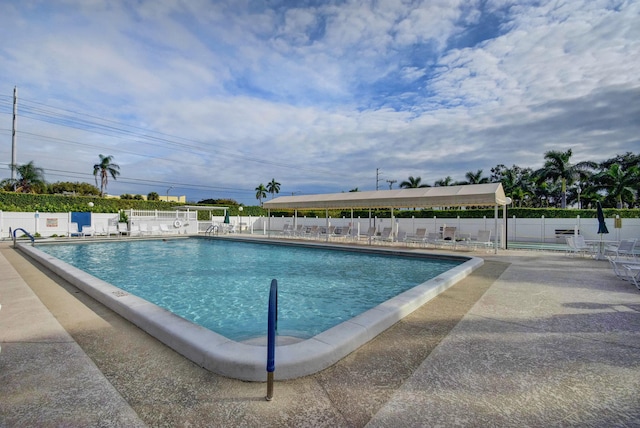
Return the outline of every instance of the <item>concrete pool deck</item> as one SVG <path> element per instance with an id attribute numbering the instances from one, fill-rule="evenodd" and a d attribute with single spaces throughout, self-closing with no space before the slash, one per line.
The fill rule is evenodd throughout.
<path id="1" fill-rule="evenodd" d="M 485 259 L 484 266 L 339 362 L 315 375 L 275 383 L 273 402 L 265 402 L 266 384 L 232 380 L 206 371 L 165 346 L 52 273 L 39 269 L 5 243 L 0 243 L 0 426 L 342 426 L 346 427 L 455 426 L 638 426 L 640 417 L 640 294 L 632 284 L 616 279 L 607 262 L 546 252 L 502 251 L 497 255 L 478 252 L 472 254 Z"/>

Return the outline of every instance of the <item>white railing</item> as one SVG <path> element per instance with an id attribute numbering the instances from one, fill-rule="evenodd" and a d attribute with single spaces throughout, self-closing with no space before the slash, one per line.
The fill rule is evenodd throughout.
<path id="1" fill-rule="evenodd" d="M 557 235 L 557 231 L 576 230 L 588 240 L 599 239 L 597 219 L 580 217 L 559 219 L 509 217 L 505 232 L 503 220 L 499 219 L 497 232 L 494 218 L 490 217 L 476 219 L 448 218 L 393 218 L 394 225 L 390 218 L 352 218 L 294 217 L 230 216 L 228 225 L 219 229 L 227 232 L 278 236 L 284 229 L 285 225 L 321 226 L 350 227 L 354 233 L 364 234 L 373 225 L 379 233 L 385 227 L 393 227 L 395 232 L 404 232 L 409 235 L 415 234 L 417 229 L 424 228 L 432 232 L 440 231 L 446 226 L 455 226 L 458 232 L 474 235 L 480 230 L 491 230 L 491 236 L 502 240 L 505 234 L 510 242 L 555 243 L 564 243 L 564 237 Z M 0 211 L 0 237 L 5 240 L 10 238 L 9 230 L 21 228 L 34 235 L 45 237 L 55 236 L 67 236 L 70 230 L 71 213 L 6 212 Z M 197 221 L 197 211 L 172 211 L 126 210 L 130 229 L 144 224 L 150 227 L 164 225 L 169 227 L 172 233 L 185 234 L 203 234 L 210 226 L 224 224 L 224 216 L 215 216 L 207 221 Z M 604 239 L 613 240 L 640 238 L 640 219 L 636 218 L 629 219 L 625 218 L 620 220 L 619 229 L 614 223 L 614 219 L 606 219 L 609 233 Z M 103 230 L 110 234 L 117 233 L 116 227 L 118 215 L 113 213 L 91 213 L 91 226 L 97 230 Z"/>

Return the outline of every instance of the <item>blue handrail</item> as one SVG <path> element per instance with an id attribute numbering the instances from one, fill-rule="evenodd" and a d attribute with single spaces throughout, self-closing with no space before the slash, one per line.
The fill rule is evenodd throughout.
<path id="1" fill-rule="evenodd" d="M 275 368 L 275 351 L 277 327 L 277 308 L 278 304 L 277 293 L 277 280 L 273 279 L 271 283 L 270 290 L 268 312 L 268 333 L 267 337 L 268 341 L 267 346 L 267 393 L 266 400 L 269 401 L 273 398 L 273 379 Z"/>
<path id="2" fill-rule="evenodd" d="M 21 231 L 30 238 L 30 239 L 33 245 L 35 241 L 35 238 L 23 228 L 17 228 L 13 230 L 12 234 L 13 234 L 14 245 L 15 247 L 16 239 L 16 233 L 17 231 Z"/>

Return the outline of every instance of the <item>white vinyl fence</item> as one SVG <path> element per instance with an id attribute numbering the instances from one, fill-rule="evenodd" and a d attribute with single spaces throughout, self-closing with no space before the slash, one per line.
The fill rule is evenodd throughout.
<path id="1" fill-rule="evenodd" d="M 505 231 L 504 222 L 499 218 L 497 228 L 494 217 L 476 219 L 446 218 L 363 218 L 283 217 L 229 216 L 229 227 L 217 229 L 237 233 L 267 235 L 277 236 L 286 227 L 293 227 L 293 225 L 351 227 L 352 234 L 365 234 L 370 227 L 375 227 L 379 233 L 386 227 L 393 227 L 394 234 L 401 232 L 414 235 L 418 228 L 426 228 L 428 232 L 438 232 L 448 226 L 456 227 L 457 232 L 475 236 L 479 230 L 490 230 L 493 239 L 497 238 L 503 245 L 505 233 L 510 242 L 552 243 L 565 243 L 564 234 L 576 231 L 589 240 L 599 239 L 597 218 L 537 219 L 509 217 Z M 196 211 L 149 211 L 127 210 L 128 228 L 132 231 L 138 229 L 141 225 L 158 230 L 161 225 L 172 234 L 193 234 L 204 233 L 213 226 L 224 225 L 224 216 L 214 216 L 208 221 L 198 221 Z M 34 235 L 45 237 L 69 235 L 72 213 L 4 212 L 0 210 L 0 238 L 10 239 L 10 230 L 21 228 Z M 609 232 L 605 240 L 640 239 L 640 218 L 621 219 L 617 222 L 610 218 L 606 220 Z M 117 233 L 118 214 L 90 213 L 91 225 L 97 231 L 104 230 L 109 235 Z"/>

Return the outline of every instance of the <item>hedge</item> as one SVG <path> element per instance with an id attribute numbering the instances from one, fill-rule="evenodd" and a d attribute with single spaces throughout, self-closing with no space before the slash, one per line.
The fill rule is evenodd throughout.
<path id="1" fill-rule="evenodd" d="M 105 213 L 116 213 L 122 210 L 136 209 L 143 210 L 171 210 L 175 207 L 185 205 L 175 202 L 151 201 L 126 199 L 108 199 L 91 196 L 70 196 L 39 194 L 25 194 L 0 191 L 0 210 L 18 212 L 84 212 L 89 211 Z M 401 218 L 435 218 L 478 218 L 494 216 L 494 209 L 460 209 L 442 210 L 424 209 L 406 210 L 394 210 L 394 216 Z M 596 210 L 563 209 L 551 208 L 508 208 L 508 217 L 527 218 L 574 218 L 578 215 L 582 218 L 596 218 Z M 618 215 L 622 218 L 640 218 L 640 209 L 618 209 L 608 208 L 603 210 L 606 217 L 612 218 Z M 268 211 L 259 206 L 243 206 L 242 216 L 266 216 Z M 298 216 L 317 217 L 325 218 L 325 210 L 312 210 L 306 211 L 298 210 Z M 350 218 L 351 210 L 330 210 L 329 215 L 334 218 L 345 217 Z M 372 210 L 372 216 L 380 218 L 390 218 L 390 209 Z M 293 210 L 270 211 L 272 216 L 293 216 Z M 368 218 L 369 210 L 354 210 L 354 217 Z M 240 214 L 238 205 L 229 205 L 229 213 L 232 217 Z M 209 215 L 209 211 L 199 211 L 198 219 L 207 220 Z M 503 211 L 501 207 L 499 213 L 500 218 Z M 88 206 L 91 201 L 94 207 Z M 198 205 L 205 207 L 210 205 Z"/>

